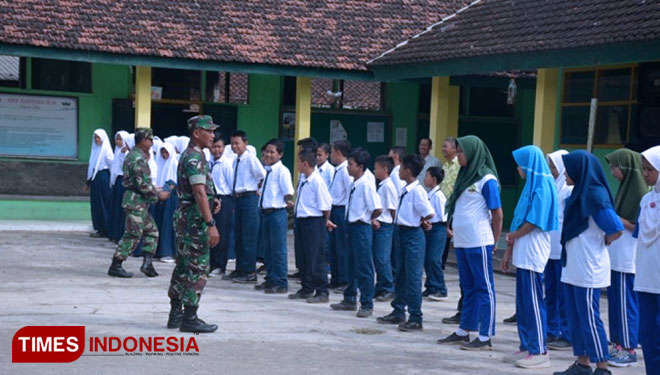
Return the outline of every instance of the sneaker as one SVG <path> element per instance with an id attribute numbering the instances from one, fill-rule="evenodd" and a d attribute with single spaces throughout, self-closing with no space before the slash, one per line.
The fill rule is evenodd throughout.
<path id="1" fill-rule="evenodd" d="M 168 263 L 174 263 L 175 261 L 176 260 L 172 257 L 168 256 L 164 257 L 162 257 L 158 260 L 161 262 Z"/>
<path id="2" fill-rule="evenodd" d="M 503 323 L 506 324 L 517 324 L 517 315 L 515 314 L 510 317 L 503 320 Z"/>
<path id="3" fill-rule="evenodd" d="M 343 300 L 342 301 L 338 303 L 332 304 L 330 306 L 332 310 L 351 311 L 356 311 L 357 309 L 357 303 L 355 302 L 350 302 Z"/>
<path id="4" fill-rule="evenodd" d="M 564 371 L 553 372 L 553 375 L 593 375 L 592 367 L 588 366 L 584 366 L 580 364 L 576 361 L 566 370 Z"/>
<path id="5" fill-rule="evenodd" d="M 448 299 L 448 296 L 446 292 L 442 293 L 443 292 L 435 292 L 437 293 L 432 293 L 428 295 L 428 299 L 431 301 L 436 301 L 436 302 L 440 301 L 444 301 Z"/>
<path id="6" fill-rule="evenodd" d="M 444 318 L 442 319 L 442 323 L 447 324 L 460 324 L 461 312 L 459 311 L 454 315 L 450 317 Z"/>
<path id="7" fill-rule="evenodd" d="M 564 339 L 559 338 L 554 341 L 547 344 L 548 349 L 558 351 L 564 351 L 571 350 L 572 346 L 572 344 Z"/>
<path id="8" fill-rule="evenodd" d="M 335 294 L 343 294 L 347 286 L 347 284 L 343 283 L 341 284 L 337 284 L 337 287 L 333 288 L 335 289 L 332 289 Z"/>
<path id="9" fill-rule="evenodd" d="M 264 293 L 267 294 L 283 294 L 287 293 L 288 289 L 286 287 L 276 286 L 271 286 L 264 289 Z"/>
<path id="10" fill-rule="evenodd" d="M 254 287 L 255 290 L 264 290 L 270 287 L 270 286 L 267 281 L 265 281 L 259 284 L 256 284 Z"/>
<path id="11" fill-rule="evenodd" d="M 222 276 L 222 280 L 233 280 L 233 278 L 237 277 L 241 274 L 237 271 L 233 271 L 230 273 Z"/>
<path id="12" fill-rule="evenodd" d="M 290 279 L 300 279 L 301 277 L 300 272 L 298 271 L 294 273 L 287 276 Z"/>
<path id="13" fill-rule="evenodd" d="M 260 275 L 266 275 L 266 269 L 265 265 L 261 265 L 256 271 L 257 274 Z"/>
<path id="14" fill-rule="evenodd" d="M 393 313 L 391 313 L 385 316 L 377 318 L 377 322 L 381 324 L 399 324 L 405 322 L 405 316 L 397 315 Z"/>
<path id="15" fill-rule="evenodd" d="M 481 341 L 478 337 L 476 338 L 470 342 L 462 345 L 460 347 L 462 350 L 473 351 L 487 350 L 491 350 L 492 348 L 491 340 L 490 339 L 486 341 Z"/>
<path id="16" fill-rule="evenodd" d="M 464 336 L 460 336 L 455 332 L 450 335 L 444 338 L 436 340 L 438 344 L 462 344 L 469 343 L 469 334 Z"/>
<path id="17" fill-rule="evenodd" d="M 399 330 L 404 332 L 423 331 L 423 326 L 421 322 L 413 322 L 409 321 L 407 322 L 403 322 L 398 325 Z"/>
<path id="18" fill-rule="evenodd" d="M 313 304 L 322 303 L 327 303 L 329 302 L 329 298 L 328 295 L 318 295 L 317 293 L 317 295 L 310 297 L 306 299 L 307 303 Z"/>
<path id="19" fill-rule="evenodd" d="M 425 289 L 422 293 L 422 297 L 428 297 L 431 293 L 432 292 L 428 289 Z"/>
<path id="20" fill-rule="evenodd" d="M 384 293 L 376 298 L 376 301 L 381 302 L 388 302 L 393 300 L 395 296 L 394 293 L 386 292 L 384 292 Z"/>
<path id="21" fill-rule="evenodd" d="M 612 375 L 611 371 L 607 370 L 609 369 L 596 368 L 593 373 L 595 375 Z"/>
<path id="22" fill-rule="evenodd" d="M 515 364 L 518 360 L 523 359 L 529 355 L 529 351 L 523 350 L 525 351 L 520 351 L 507 355 L 505 355 L 502 359 L 502 361 L 506 363 Z"/>
<path id="23" fill-rule="evenodd" d="M 256 284 L 257 280 L 256 273 L 248 273 L 246 274 L 234 277 L 232 280 L 233 283 L 237 283 L 244 284 L 252 283 Z"/>
<path id="24" fill-rule="evenodd" d="M 544 353 L 546 354 L 529 355 L 524 358 L 518 360 L 514 363 L 517 367 L 529 369 L 540 368 L 545 368 L 550 367 L 549 353 Z"/>
<path id="25" fill-rule="evenodd" d="M 363 318 L 372 316 L 373 312 L 373 310 L 368 308 L 365 308 L 361 307 L 358 311 L 356 315 L 360 318 Z"/>
<path id="26" fill-rule="evenodd" d="M 637 365 L 637 353 L 631 353 L 627 350 L 623 349 L 625 350 L 620 350 L 613 356 L 608 360 L 608 364 L 614 367 L 631 367 Z"/>
<path id="27" fill-rule="evenodd" d="M 295 293 L 289 294 L 288 297 L 290 299 L 301 299 L 305 300 L 308 298 L 312 297 L 313 294 L 311 293 L 306 293 L 301 290 L 300 290 Z"/>
<path id="28" fill-rule="evenodd" d="M 208 276 L 210 277 L 219 276 L 224 274 L 221 269 L 217 268 L 215 268 L 210 271 Z M 161 262 L 162 260 L 164 258 L 161 258 Z"/>
<path id="29" fill-rule="evenodd" d="M 609 356 L 612 357 L 616 356 L 619 351 L 622 350 L 622 347 L 618 345 L 614 344 L 613 343 L 609 349 Z"/>

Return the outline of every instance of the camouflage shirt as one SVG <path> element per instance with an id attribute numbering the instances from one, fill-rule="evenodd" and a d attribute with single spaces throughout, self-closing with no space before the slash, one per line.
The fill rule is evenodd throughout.
<path id="1" fill-rule="evenodd" d="M 159 193 L 153 183 L 151 177 L 150 169 L 148 165 L 148 155 L 138 147 L 134 147 L 128 154 L 125 159 L 123 166 L 123 185 L 126 189 L 123 198 L 122 207 L 127 208 L 139 209 L 141 208 L 146 209 L 149 204 L 158 202 L 159 198 Z"/>
<path id="2" fill-rule="evenodd" d="M 206 193 L 209 203 L 209 207 L 213 209 L 213 200 L 215 196 L 214 191 L 214 185 L 211 174 L 209 165 L 203 152 L 199 151 L 193 147 L 188 147 L 180 156 L 177 173 L 177 193 L 180 200 L 180 205 L 181 209 L 185 209 L 191 206 L 197 207 L 193 194 L 192 185 L 199 184 L 204 184 Z"/>

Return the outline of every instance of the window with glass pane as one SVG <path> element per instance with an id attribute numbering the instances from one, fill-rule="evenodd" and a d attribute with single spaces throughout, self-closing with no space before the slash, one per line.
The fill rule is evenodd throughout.
<path id="1" fill-rule="evenodd" d="M 621 69 L 602 70 L 598 72 L 598 84 L 597 97 L 599 102 L 616 101 L 627 101 L 630 99 L 631 89 L 630 85 L 631 81 L 631 68 L 627 68 Z"/>
<path id="2" fill-rule="evenodd" d="M 595 71 L 578 71 L 576 72 L 566 72 L 564 80 L 564 103 L 588 103 L 593 96 L 595 80 Z"/>
<path id="3" fill-rule="evenodd" d="M 226 102 L 227 100 L 226 92 L 228 91 L 228 87 L 226 87 L 226 79 L 227 73 L 223 72 L 206 72 L 206 80 L 205 99 L 207 102 L 222 103 Z"/>
<path id="4" fill-rule="evenodd" d="M 35 89 L 60 91 L 81 92 L 92 92 L 91 73 L 91 63 L 49 59 L 32 58 L 32 88 Z"/>
<path id="5" fill-rule="evenodd" d="M 597 112 L 595 128 L 594 129 L 594 144 L 624 144 L 627 140 L 628 114 L 628 105 L 622 106 L 599 106 Z"/>
<path id="6" fill-rule="evenodd" d="M 343 88 L 343 108 L 350 109 L 371 110 L 376 111 L 381 109 L 381 82 L 361 81 L 344 81 Z"/>
<path id="7" fill-rule="evenodd" d="M 22 60 L 19 56 L 14 56 L 0 55 L 0 86 L 7 87 L 21 87 L 23 82 L 22 75 L 23 67 Z"/>
<path id="8" fill-rule="evenodd" d="M 158 87 L 162 87 L 162 99 L 168 99 L 190 101 L 197 101 L 201 100 L 200 95 L 201 78 L 200 71 L 196 70 L 170 69 L 162 68 L 152 68 L 152 86 Z"/>
<path id="9" fill-rule="evenodd" d="M 513 117 L 514 108 L 513 105 L 507 104 L 507 91 L 499 88 L 483 87 L 470 87 L 469 96 L 469 116 L 485 116 L 508 117 Z"/>
<path id="10" fill-rule="evenodd" d="M 586 106 L 575 106 L 573 107 L 565 107 L 562 109 L 561 122 L 561 135 L 562 133 L 561 142 L 563 144 L 586 144 L 588 130 L 588 126 L 590 107 Z"/>

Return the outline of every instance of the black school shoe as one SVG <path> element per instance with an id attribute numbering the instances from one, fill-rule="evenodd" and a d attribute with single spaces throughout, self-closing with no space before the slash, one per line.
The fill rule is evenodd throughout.
<path id="1" fill-rule="evenodd" d="M 394 300 L 395 296 L 394 293 L 386 292 L 379 296 L 378 297 L 374 299 L 379 302 L 388 302 Z"/>
<path id="2" fill-rule="evenodd" d="M 589 366 L 584 366 L 580 364 L 576 361 L 566 370 L 564 371 L 554 372 L 553 375 L 590 375 L 594 374 L 591 367 Z M 608 374 L 610 372 L 606 370 L 605 370 Z"/>
<path id="3" fill-rule="evenodd" d="M 399 324 L 405 322 L 405 316 L 397 315 L 393 313 L 391 313 L 385 316 L 377 318 L 377 322 L 383 324 Z"/>
<path id="4" fill-rule="evenodd" d="M 300 272 L 298 271 L 294 273 L 287 276 L 288 279 L 300 279 L 301 277 Z"/>
<path id="5" fill-rule="evenodd" d="M 517 314 L 513 313 L 515 314 L 510 317 L 505 319 L 503 321 L 504 324 L 517 324 Z"/>
<path id="6" fill-rule="evenodd" d="M 306 299 L 306 302 L 312 304 L 324 303 L 328 303 L 329 301 L 329 296 L 327 295 L 322 295 L 318 294 L 316 295 L 315 295 Z"/>
<path id="7" fill-rule="evenodd" d="M 484 342 L 482 342 L 478 337 L 476 338 L 470 342 L 462 345 L 460 347 L 462 350 L 473 351 L 487 350 L 491 350 L 492 348 L 491 340 L 490 339 Z"/>
<path id="8" fill-rule="evenodd" d="M 233 280 L 233 278 L 240 276 L 240 274 L 237 270 L 233 271 L 228 274 L 223 275 L 221 278 L 223 280 Z"/>
<path id="9" fill-rule="evenodd" d="M 450 317 L 444 318 L 442 319 L 442 323 L 447 324 L 460 324 L 461 312 L 459 311 L 454 315 Z"/>
<path id="10" fill-rule="evenodd" d="M 332 304 L 330 306 L 332 310 L 351 311 L 356 311 L 357 309 L 357 303 L 355 302 L 348 302 L 344 300 L 342 300 L 342 301 L 338 303 Z"/>
<path id="11" fill-rule="evenodd" d="M 399 324 L 398 327 L 399 330 L 405 332 L 423 331 L 423 326 L 421 322 L 415 322 L 407 321 L 409 322 L 404 322 Z"/>
<path id="12" fill-rule="evenodd" d="M 232 280 L 233 283 L 247 284 L 250 283 L 257 283 L 257 278 L 256 273 L 248 273 L 238 276 L 234 277 Z"/>
<path id="13" fill-rule="evenodd" d="M 287 295 L 289 299 L 300 299 L 305 300 L 313 296 L 313 293 L 307 293 L 302 291 L 302 290 L 303 289 L 299 290 L 295 293 Z"/>
<path id="14" fill-rule="evenodd" d="M 271 287 L 267 287 L 264 291 L 265 294 L 283 294 L 287 293 L 288 289 L 286 287 L 276 286 L 269 286 Z"/>
<path id="15" fill-rule="evenodd" d="M 464 336 L 460 336 L 455 332 L 450 335 L 444 338 L 436 340 L 438 344 L 465 344 L 470 342 L 469 339 L 469 334 Z"/>
<path id="16" fill-rule="evenodd" d="M 254 287 L 255 290 L 265 290 L 271 287 L 271 285 L 266 281 L 263 282 L 259 284 L 256 284 Z"/>

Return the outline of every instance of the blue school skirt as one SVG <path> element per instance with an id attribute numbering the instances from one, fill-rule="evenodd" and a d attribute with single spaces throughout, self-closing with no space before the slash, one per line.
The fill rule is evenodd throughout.
<path id="1" fill-rule="evenodd" d="M 104 234 L 108 234 L 109 226 L 110 202 L 111 197 L 110 178 L 110 171 L 107 169 L 96 172 L 98 173 L 91 182 L 90 189 L 90 203 L 92 222 L 94 230 Z"/>
<path id="2" fill-rule="evenodd" d="M 157 258 L 164 257 L 174 257 L 176 253 L 176 238 L 173 223 L 173 215 L 178 205 L 178 198 L 176 194 L 172 194 L 166 201 L 160 201 L 154 205 L 154 218 L 159 231 L 158 247 L 155 255 Z"/>

